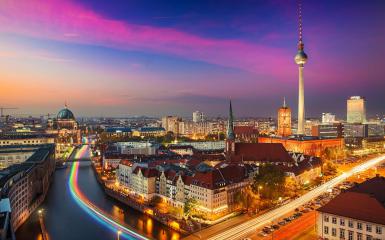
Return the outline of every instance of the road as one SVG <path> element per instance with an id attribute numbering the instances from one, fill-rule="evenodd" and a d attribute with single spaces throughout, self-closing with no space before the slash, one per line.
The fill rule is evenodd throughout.
<path id="1" fill-rule="evenodd" d="M 216 240 L 239 239 L 244 237 L 253 232 L 257 229 L 267 224 L 271 224 L 271 222 L 279 218 L 310 201 L 327 191 L 329 189 L 341 183 L 351 176 L 355 174 L 363 171 L 375 166 L 385 161 L 385 155 L 381 155 L 381 156 L 371 159 L 365 162 L 338 176 L 327 182 L 312 190 L 300 197 L 282 206 L 246 222 L 239 225 L 226 230 L 207 239 L 212 240 Z"/>

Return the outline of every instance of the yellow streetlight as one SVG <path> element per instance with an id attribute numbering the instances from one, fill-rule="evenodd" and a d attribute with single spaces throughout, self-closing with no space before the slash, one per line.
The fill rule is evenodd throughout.
<path id="1" fill-rule="evenodd" d="M 120 231 L 119 229 L 117 232 L 117 240 L 120 240 L 120 236 L 122 233 L 121 229 Z"/>

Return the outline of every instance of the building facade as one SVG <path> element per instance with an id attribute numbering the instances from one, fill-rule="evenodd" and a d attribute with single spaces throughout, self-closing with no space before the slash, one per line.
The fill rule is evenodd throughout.
<path id="1" fill-rule="evenodd" d="M 277 115 L 278 122 L 277 131 L 277 135 L 285 137 L 290 135 L 292 134 L 291 129 L 291 110 L 286 104 L 286 102 L 285 99 L 282 107 L 278 109 L 278 117 Z"/>
<path id="2" fill-rule="evenodd" d="M 358 96 L 351 96 L 347 101 L 347 122 L 350 123 L 365 123 L 366 121 L 366 100 L 364 97 Z"/>
<path id="3" fill-rule="evenodd" d="M 318 209 L 317 224 L 317 233 L 320 239 L 324 239 L 335 240 L 339 239 L 356 240 L 379 240 L 385 239 L 385 178 L 377 176 L 353 187 L 342 193 L 322 207 Z"/>

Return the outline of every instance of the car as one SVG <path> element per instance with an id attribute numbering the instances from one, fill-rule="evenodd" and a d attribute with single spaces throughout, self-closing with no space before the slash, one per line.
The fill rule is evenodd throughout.
<path id="1" fill-rule="evenodd" d="M 311 210 L 308 208 L 306 208 L 302 210 L 301 213 L 307 213 Z"/>
<path id="2" fill-rule="evenodd" d="M 297 218 L 302 216 L 303 214 L 299 212 L 298 212 L 293 215 Z"/>
<path id="3" fill-rule="evenodd" d="M 270 227 L 265 227 L 261 230 L 264 232 L 268 234 L 273 231 L 272 230 Z"/>
<path id="4" fill-rule="evenodd" d="M 261 231 L 258 235 L 262 237 L 264 237 L 268 236 L 268 233 L 267 233 L 263 231 Z"/>
<path id="5" fill-rule="evenodd" d="M 286 221 L 282 221 L 278 222 L 278 224 L 282 226 L 286 225 Z"/>
<path id="6" fill-rule="evenodd" d="M 288 218 L 284 218 L 284 221 L 289 222 L 291 222 L 293 220 L 291 219 L 287 217 Z"/>
<path id="7" fill-rule="evenodd" d="M 272 225 L 271 228 L 275 230 L 277 230 L 281 227 L 280 226 L 275 224 L 276 225 Z"/>

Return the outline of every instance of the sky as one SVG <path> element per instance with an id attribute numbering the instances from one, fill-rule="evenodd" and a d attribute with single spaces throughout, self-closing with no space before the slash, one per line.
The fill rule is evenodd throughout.
<path id="1" fill-rule="evenodd" d="M 141 115 L 158 116 L 174 114 L 189 117 L 192 111 L 199 110 L 212 117 L 227 115 L 229 98 L 233 101 L 235 116 L 275 116 L 285 97 L 295 116 L 297 111 L 298 69 L 293 59 L 297 51 L 298 31 L 297 1 L 207 0 L 164 1 L 156 0 L 117 0 L 113 1 L 95 0 L 0 0 L 0 106 L 19 108 L 8 113 L 41 114 L 56 114 L 66 103 L 76 116 L 126 116 Z M 333 112 L 340 118 L 346 118 L 346 99 L 354 94 L 367 97 L 367 110 L 369 115 L 385 114 L 385 69 L 384 65 L 385 47 L 385 2 L 380 0 L 360 1 L 302 0 L 304 48 L 309 58 L 304 70 L 305 84 L 305 111 L 307 117 L 319 117 L 322 112 Z"/>

